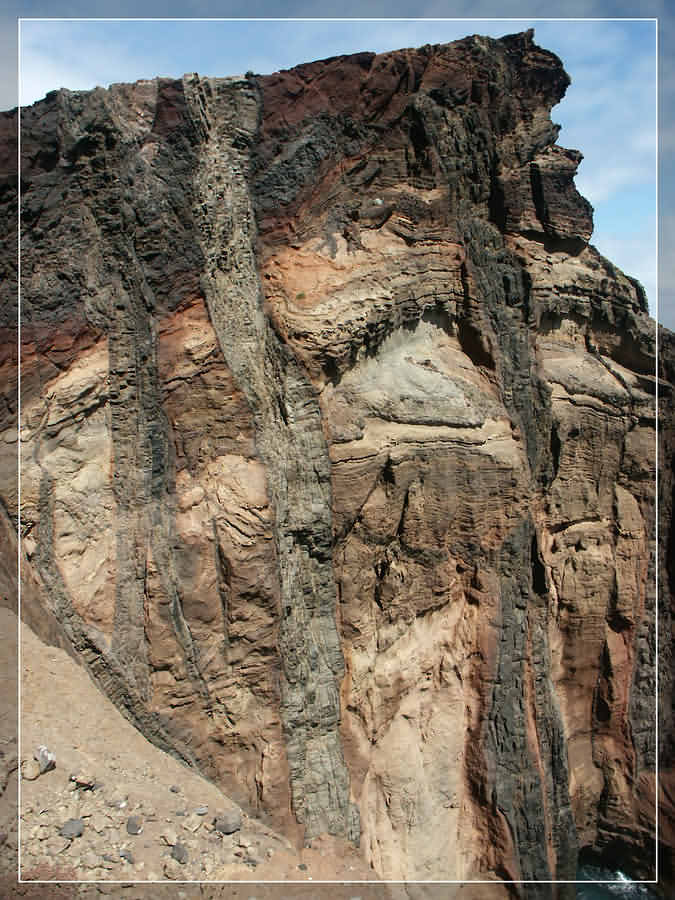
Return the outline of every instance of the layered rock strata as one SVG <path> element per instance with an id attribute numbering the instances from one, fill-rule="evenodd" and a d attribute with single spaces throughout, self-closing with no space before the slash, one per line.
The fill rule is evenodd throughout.
<path id="1" fill-rule="evenodd" d="M 593 212 L 573 186 L 580 153 L 560 148 L 549 112 L 570 83 L 558 58 L 536 46 L 531 32 L 495 41 L 482 37 L 388 54 L 340 57 L 265 77 L 160 79 L 85 93 L 58 91 L 22 112 L 22 536 L 24 578 L 95 680 L 150 740 L 203 771 L 240 803 L 302 840 L 327 831 L 355 844 L 383 879 L 573 880 L 580 851 L 620 860 L 638 877 L 653 877 L 655 780 L 655 370 L 656 338 L 643 290 L 589 245 Z M 568 897 L 571 886 L 513 886 L 514 895 Z M 4 461 L 2 500 L 13 517 L 17 495 Z M 16 428 L 8 402 L 2 445 L 16 454 Z M 671 389 L 672 361 L 661 366 L 661 397 Z M 664 714 L 661 731 L 671 748 L 672 715 Z M 662 553 L 662 596 L 673 587 Z"/>

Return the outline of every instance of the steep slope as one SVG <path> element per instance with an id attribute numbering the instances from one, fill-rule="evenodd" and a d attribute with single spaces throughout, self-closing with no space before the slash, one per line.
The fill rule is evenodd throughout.
<path id="1" fill-rule="evenodd" d="M 298 851 L 258 819 L 244 815 L 213 785 L 148 743 L 99 692 L 83 670 L 62 651 L 44 646 L 26 626 L 22 626 L 22 644 L 25 660 L 22 700 L 22 746 L 29 757 L 37 746 L 45 743 L 56 758 L 56 767 L 35 780 L 22 781 L 22 875 L 27 881 L 70 870 L 74 879 L 96 881 L 113 880 L 260 880 L 375 879 L 353 847 L 349 853 L 336 853 L 328 841 L 317 841 L 312 848 Z M 59 835 L 60 827 L 71 818 L 83 820 L 83 834 L 70 842 Z M 70 775 L 79 775 L 96 782 L 94 789 L 74 789 Z M 221 816 L 232 822 L 233 833 L 224 834 L 212 825 Z M 181 862 L 172 857 L 172 847 L 178 844 L 186 850 Z M 139 820 L 140 833 L 129 833 L 126 826 L 130 818 Z M 2 609 L 4 624 L 11 614 Z"/>
<path id="2" fill-rule="evenodd" d="M 581 154 L 559 147 L 549 112 L 570 83 L 560 62 L 525 33 L 496 41 L 482 37 L 388 54 L 339 57 L 265 77 L 160 79 L 85 93 L 56 92 L 22 113 L 22 531 L 25 570 L 36 610 L 43 604 L 102 689 L 151 741 L 197 767 L 249 811 L 264 810 L 276 827 L 300 842 L 326 832 L 355 844 L 380 877 L 391 879 L 573 880 L 580 850 L 620 862 L 638 877 L 652 877 L 655 791 L 655 333 L 642 288 L 589 246 L 593 213 L 572 183 Z M 2 499 L 8 511 L 17 508 L 10 463 L 3 462 Z M 573 887 L 512 888 L 529 896 L 569 896 Z M 2 445 L 16 453 L 16 424 L 7 413 Z M 662 364 L 662 398 L 672 382 L 672 361 Z M 672 749 L 672 714 L 666 714 L 661 734 Z"/>

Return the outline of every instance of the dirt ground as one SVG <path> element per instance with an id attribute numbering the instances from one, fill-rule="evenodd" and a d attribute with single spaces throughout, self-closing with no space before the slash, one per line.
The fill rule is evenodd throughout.
<path id="1" fill-rule="evenodd" d="M 309 900 L 315 896 L 332 900 L 467 900 L 487 897 L 485 885 L 389 885 L 378 882 L 355 848 L 329 838 L 314 840 L 311 847 L 297 849 L 258 819 L 252 818 L 201 776 L 147 742 L 94 685 L 87 673 L 60 649 L 43 644 L 27 626 L 22 625 L 21 759 L 16 736 L 17 653 L 16 649 L 17 619 L 13 612 L 0 607 L 0 633 L 3 637 L 0 671 L 3 689 L 0 695 L 0 898 L 23 897 L 29 900 L 65 900 L 111 896 L 131 900 L 226 900 Z M 41 745 L 55 755 L 55 767 L 33 779 L 34 752 Z M 240 813 L 240 827 L 230 835 L 221 834 L 213 820 Z M 69 839 L 59 832 L 69 820 L 78 820 L 83 834 Z M 21 776 L 20 819 L 17 814 L 19 772 Z M 22 882 L 17 880 L 19 842 Z M 80 775 L 81 787 L 71 778 Z"/>

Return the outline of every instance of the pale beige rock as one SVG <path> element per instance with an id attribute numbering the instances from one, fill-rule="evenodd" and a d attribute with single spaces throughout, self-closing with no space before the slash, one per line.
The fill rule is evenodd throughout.
<path id="1" fill-rule="evenodd" d="M 33 781 L 40 777 L 40 767 L 36 760 L 30 759 L 22 761 L 21 770 L 22 778 L 29 781 Z"/>

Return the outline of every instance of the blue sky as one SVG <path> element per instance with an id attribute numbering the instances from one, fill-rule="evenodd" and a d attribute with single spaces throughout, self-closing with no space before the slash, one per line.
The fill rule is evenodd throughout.
<path id="1" fill-rule="evenodd" d="M 263 74 L 313 59 L 361 50 L 381 51 L 457 39 L 473 32 L 497 36 L 533 26 L 537 43 L 558 53 L 573 80 L 565 98 L 552 112 L 553 120 L 561 124 L 560 144 L 582 150 L 584 157 L 575 183 L 595 208 L 593 244 L 626 272 L 640 279 L 646 288 L 653 314 L 656 296 L 656 79 L 655 26 L 653 22 L 604 21 L 538 21 L 534 15 L 513 22 L 466 18 L 458 21 L 396 21 L 362 22 L 330 21 L 279 22 L 251 21 L 219 22 L 22 22 L 21 102 L 32 102 L 54 87 L 78 89 L 160 75 L 179 76 L 191 70 L 207 75 L 237 74 L 250 69 Z M 58 12 L 56 3 L 25 3 L 20 15 L 114 15 L 103 3 L 69 4 L 68 11 Z M 616 9 L 624 3 L 583 4 L 594 15 L 647 15 L 659 14 L 659 3 L 629 11 Z M 197 1 L 173 9 L 173 15 L 215 15 L 214 7 Z M 675 328 L 673 293 L 661 292 L 660 320 Z M 284 6 L 289 15 L 330 14 L 319 2 L 310 9 L 297 3 Z M 462 5 L 437 3 L 420 8 L 421 14 L 450 15 Z M 157 10 L 154 3 L 141 4 L 135 15 L 172 15 L 171 2 Z M 280 14 L 279 4 L 251 2 L 251 15 Z M 221 6 L 219 14 L 244 15 L 234 3 L 228 9 Z M 380 12 L 374 4 L 358 8 L 361 15 Z M 490 3 L 476 3 L 469 8 L 479 11 Z M 575 14 L 574 4 L 566 4 L 565 11 Z"/>

